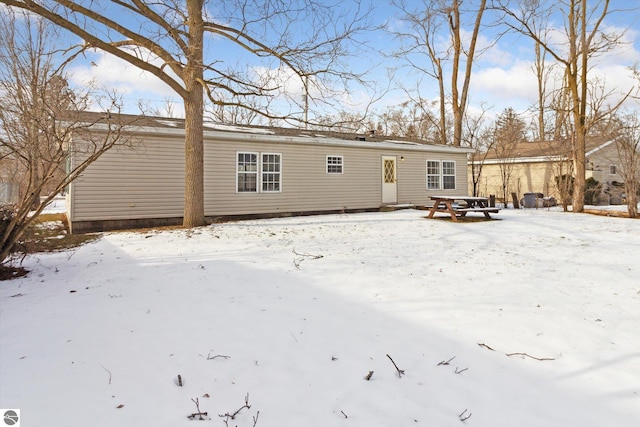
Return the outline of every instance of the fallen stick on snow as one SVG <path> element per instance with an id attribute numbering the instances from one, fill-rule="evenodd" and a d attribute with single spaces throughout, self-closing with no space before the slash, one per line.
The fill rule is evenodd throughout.
<path id="1" fill-rule="evenodd" d="M 556 360 L 553 358 L 541 358 L 530 355 L 526 353 L 521 352 L 517 352 L 515 353 L 511 353 L 505 354 L 509 357 L 516 356 L 528 357 L 539 361 L 547 361 Z"/>

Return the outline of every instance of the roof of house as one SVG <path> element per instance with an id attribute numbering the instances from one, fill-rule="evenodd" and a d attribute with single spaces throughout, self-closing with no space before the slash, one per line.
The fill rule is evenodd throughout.
<path id="1" fill-rule="evenodd" d="M 567 153 L 570 152 L 570 141 L 567 139 L 559 141 L 546 141 L 524 142 L 515 144 L 508 154 L 495 149 L 488 150 L 485 160 L 489 161 L 501 159 L 503 160 L 508 159 L 515 161 L 538 160 L 538 161 L 562 158 L 567 157 Z M 607 137 L 600 136 L 596 137 L 587 137 L 586 144 L 586 149 L 587 155 L 610 143 L 611 139 Z"/>
<path id="2" fill-rule="evenodd" d="M 247 141 L 248 140 L 267 142 L 286 142 L 310 144 L 336 145 L 367 148 L 388 148 L 423 151 L 448 152 L 471 152 L 475 150 L 469 148 L 430 144 L 418 139 L 402 137 L 391 137 L 380 135 L 373 131 L 365 134 L 361 133 L 351 133 L 323 130 L 227 124 L 205 120 L 204 125 L 205 138 L 222 138 Z M 175 135 L 185 135 L 185 119 L 138 115 L 112 114 L 101 112 L 73 112 L 73 120 L 92 124 L 92 126 L 99 128 L 108 124 L 125 125 L 131 132 Z"/>

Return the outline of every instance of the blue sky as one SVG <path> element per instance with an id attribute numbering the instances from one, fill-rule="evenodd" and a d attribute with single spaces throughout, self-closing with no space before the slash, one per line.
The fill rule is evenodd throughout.
<path id="1" fill-rule="evenodd" d="M 471 85 L 470 107 L 472 111 L 482 105 L 491 110 L 493 114 L 498 114 L 507 107 L 512 107 L 517 111 L 524 111 L 536 103 L 536 83 L 532 68 L 533 46 L 529 39 L 522 36 L 508 35 L 501 38 L 478 58 L 475 64 Z M 379 96 L 386 87 L 391 88 L 384 97 L 374 104 L 374 111 L 383 111 L 388 105 L 396 105 L 407 100 L 408 96 L 400 86 L 413 87 L 421 80 L 420 94 L 427 99 L 437 99 L 436 81 L 407 68 L 401 68 L 403 62 L 387 56 L 397 49 L 398 41 L 387 32 L 379 30 L 367 34 L 365 38 L 370 47 L 345 61 L 356 69 L 371 69 L 366 78 L 374 82 L 378 88 L 352 86 L 350 92 L 341 94 L 338 102 L 341 108 L 355 112 L 361 111 L 371 98 Z M 75 82 L 79 84 L 93 78 L 98 84 L 118 91 L 124 98 L 128 112 L 136 112 L 138 101 L 158 105 L 169 99 L 179 104 L 179 98 L 162 82 L 109 55 L 97 53 L 89 56 L 85 62 L 75 64 L 69 69 Z M 627 28 L 624 39 L 626 43 L 615 51 L 593 60 L 591 74 L 605 82 L 608 89 L 618 93 L 629 90 L 635 82 L 631 79 L 628 67 L 640 63 L 640 11 L 614 13 L 604 24 L 610 28 Z M 371 24 L 375 26 L 386 23 L 389 29 L 399 29 L 403 27 L 398 10 L 390 5 L 388 0 L 372 0 L 374 11 Z M 222 60 L 235 61 L 243 56 L 240 52 L 226 48 L 215 52 Z M 483 29 L 479 42 L 483 47 L 491 44 L 494 36 L 492 29 Z M 302 97 L 300 82 L 286 85 L 289 95 L 296 99 Z M 640 4 L 637 0 L 613 0 L 614 5 Z M 348 0 L 339 3 L 344 7 L 351 7 L 353 3 Z M 410 4 L 421 4 L 419 0 L 408 0 Z M 177 105 L 176 114 L 182 115 L 181 107 Z M 389 74 L 395 74 L 395 80 L 389 80 Z M 282 106 L 287 108 L 283 99 Z"/>

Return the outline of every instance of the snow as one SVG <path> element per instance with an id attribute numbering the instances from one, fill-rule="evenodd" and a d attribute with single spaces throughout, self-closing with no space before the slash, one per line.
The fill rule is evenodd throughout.
<path id="1" fill-rule="evenodd" d="M 408 209 L 393 212 L 314 216 L 231 222 L 198 229 L 108 233 L 99 240 L 67 252 L 36 255 L 25 260 L 30 276 L 0 283 L 0 407 L 20 409 L 25 426 L 162 426 L 197 425 L 234 426 L 475 426 L 640 426 L 640 341 L 638 337 L 640 294 L 640 220 L 567 213 L 553 209 L 501 210 L 494 221 L 458 222 L 425 218 L 426 212 Z M 205 421 L 186 418 L 196 411 L 196 397 Z M 243 406 L 248 395 L 248 405 L 232 419 L 219 415 L 232 414 Z M 405 373 L 400 376 L 392 361 Z"/>
<path id="2" fill-rule="evenodd" d="M 256 134 L 263 134 L 270 135 L 274 134 L 274 131 L 269 129 L 261 128 L 246 126 L 239 126 L 210 121 L 205 121 L 203 126 L 207 129 L 226 131 L 240 132 Z"/>

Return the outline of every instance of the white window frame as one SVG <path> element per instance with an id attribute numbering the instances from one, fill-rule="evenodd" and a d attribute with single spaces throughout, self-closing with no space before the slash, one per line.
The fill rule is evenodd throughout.
<path id="1" fill-rule="evenodd" d="M 344 174 L 344 159 L 342 155 L 326 155 L 326 174 Z M 331 170 L 332 168 L 338 169 L 340 170 Z"/>
<path id="2" fill-rule="evenodd" d="M 442 160 L 441 163 L 441 169 L 442 177 L 441 181 L 443 190 L 455 190 L 456 188 L 456 162 L 453 160 Z M 451 163 L 453 166 L 453 173 L 445 173 L 445 163 Z M 449 189 L 446 185 L 445 178 L 448 177 L 453 177 L 453 187 Z"/>
<path id="3" fill-rule="evenodd" d="M 238 151 L 235 158 L 236 166 L 236 193 L 246 193 L 250 194 L 261 193 L 282 193 L 282 153 L 268 152 Z M 240 170 L 239 159 L 240 155 L 256 155 L 256 171 L 244 171 Z M 255 190 L 240 190 L 238 187 L 240 180 L 239 178 L 241 174 L 248 174 L 255 175 L 256 179 L 256 186 Z M 274 171 L 264 171 L 265 156 L 278 156 L 278 170 Z M 277 189 L 272 190 L 263 188 L 265 184 L 269 185 L 269 181 L 277 185 Z M 270 174 L 273 178 L 277 176 L 277 179 L 269 180 L 268 177 Z"/>
<path id="4" fill-rule="evenodd" d="M 617 175 L 617 166 L 615 165 L 610 165 L 609 168 L 609 174 L 612 175 Z"/>
<path id="5" fill-rule="evenodd" d="M 457 183 L 456 164 L 455 160 L 438 160 L 428 159 L 426 162 L 426 190 L 455 190 L 457 187 Z M 445 173 L 445 164 L 450 162 L 453 166 L 453 173 Z M 453 176 L 453 187 L 450 188 L 445 185 L 445 178 L 449 178 Z M 430 171 L 430 162 L 432 166 L 437 166 L 437 171 Z"/>
<path id="6" fill-rule="evenodd" d="M 256 152 L 236 152 L 235 160 L 236 166 L 236 193 L 257 193 L 260 187 L 259 179 L 260 163 L 260 153 Z M 240 155 L 248 155 L 252 156 L 255 155 L 256 159 L 256 167 L 255 171 L 240 170 L 240 164 L 239 160 Z M 240 180 L 239 178 L 241 174 L 244 175 L 255 175 L 256 186 L 256 190 L 240 190 L 239 187 Z"/>
<path id="7" fill-rule="evenodd" d="M 427 190 L 441 190 L 441 166 L 440 161 L 436 160 L 426 160 L 426 186 Z M 430 173 L 430 163 L 434 163 L 437 167 L 437 173 Z M 432 182 L 434 181 L 429 178 L 435 178 L 437 182 Z"/>
<path id="8" fill-rule="evenodd" d="M 260 153 L 260 192 L 265 193 L 280 193 L 282 188 L 282 157 L 281 153 L 270 153 Z M 265 156 L 278 156 L 277 171 L 265 171 L 264 168 L 265 160 Z M 277 189 L 265 189 L 265 185 L 270 183 L 277 183 Z M 265 179 L 265 175 L 277 176 L 277 180 L 271 180 Z"/>

